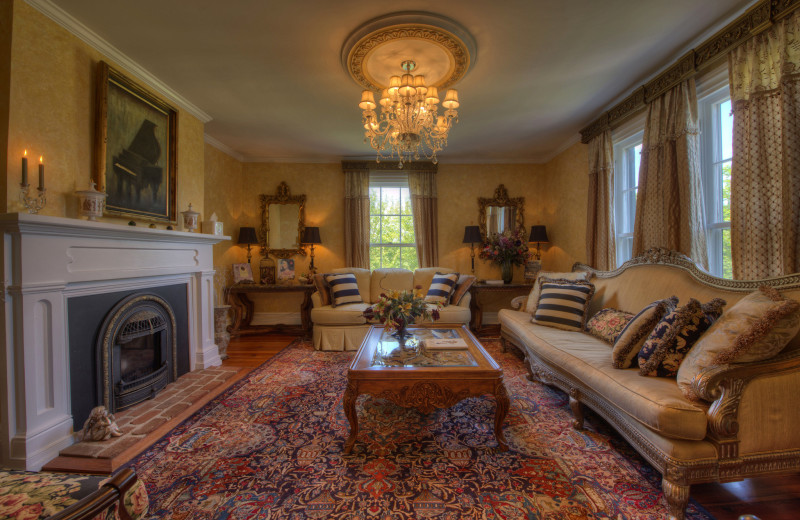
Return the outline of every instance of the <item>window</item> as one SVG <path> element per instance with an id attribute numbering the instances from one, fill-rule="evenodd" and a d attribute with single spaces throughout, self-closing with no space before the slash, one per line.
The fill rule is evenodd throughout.
<path id="1" fill-rule="evenodd" d="M 614 203 L 616 254 L 616 260 L 618 266 L 632 257 L 633 234 L 639 171 L 641 158 L 643 132 L 639 132 L 622 140 L 614 146 L 615 168 L 614 182 L 615 186 Z"/>
<path id="2" fill-rule="evenodd" d="M 370 268 L 402 268 L 413 270 L 418 267 L 418 263 L 410 195 L 407 180 L 370 178 Z"/>
<path id="3" fill-rule="evenodd" d="M 730 214 L 731 163 L 733 136 L 733 118 L 728 86 L 702 98 L 699 104 L 701 119 L 701 163 L 706 217 L 709 271 L 717 277 L 732 278 Z"/>

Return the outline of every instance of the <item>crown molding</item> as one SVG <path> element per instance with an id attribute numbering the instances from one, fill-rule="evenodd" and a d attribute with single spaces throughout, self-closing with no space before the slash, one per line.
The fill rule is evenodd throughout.
<path id="1" fill-rule="evenodd" d="M 143 67 L 94 32 L 78 20 L 50 0 L 24 0 L 31 6 L 58 24 L 115 63 L 143 83 L 168 99 L 205 124 L 212 120 L 211 116 L 157 78 Z"/>
<path id="2" fill-rule="evenodd" d="M 245 162 L 245 156 L 238 152 L 232 148 L 213 137 L 208 134 L 204 134 L 204 142 L 212 146 L 222 152 L 241 162 Z"/>
<path id="3" fill-rule="evenodd" d="M 574 134 L 560 145 L 557 149 L 549 153 L 538 156 L 536 157 L 541 159 L 534 164 L 543 164 L 548 163 L 573 146 L 581 141 L 581 137 L 580 133 Z"/>

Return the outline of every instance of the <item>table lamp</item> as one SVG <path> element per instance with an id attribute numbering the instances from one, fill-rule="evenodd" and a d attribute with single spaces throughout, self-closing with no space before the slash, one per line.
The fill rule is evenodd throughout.
<path id="1" fill-rule="evenodd" d="M 303 238 L 302 236 L 301 244 L 310 244 L 310 267 L 309 272 L 314 273 L 315 272 L 314 259 L 314 244 L 321 244 L 321 240 L 320 236 L 319 227 L 313 227 L 309 226 L 304 228 Z"/>
<path id="2" fill-rule="evenodd" d="M 254 227 L 241 227 L 239 231 L 239 238 L 237 244 L 242 245 L 247 245 L 247 260 L 248 264 L 251 263 L 251 246 L 258 243 L 256 232 Z"/>
<path id="3" fill-rule="evenodd" d="M 540 244 L 550 242 L 547 236 L 546 227 L 545 225 L 536 225 L 531 227 L 531 231 L 529 239 L 530 243 L 536 242 L 537 246 L 536 253 L 536 259 L 541 260 Z"/>
<path id="4" fill-rule="evenodd" d="M 470 243 L 471 255 L 471 271 L 474 276 L 475 273 L 475 256 L 474 243 L 482 243 L 483 241 L 480 231 L 479 226 L 465 226 L 465 230 L 464 237 L 462 243 Z"/>

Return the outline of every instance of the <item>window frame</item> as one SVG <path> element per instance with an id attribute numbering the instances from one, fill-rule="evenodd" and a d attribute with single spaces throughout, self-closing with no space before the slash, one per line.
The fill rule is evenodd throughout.
<path id="1" fill-rule="evenodd" d="M 724 221 L 722 199 L 722 176 L 717 174 L 717 168 L 732 160 L 732 157 L 722 158 L 720 105 L 730 100 L 730 87 L 726 84 L 704 95 L 698 99 L 698 110 L 700 118 L 700 152 L 702 185 L 705 213 L 708 256 L 708 272 L 715 276 L 721 277 L 725 275 L 724 270 L 723 237 L 724 230 L 730 230 L 730 221 Z"/>
<path id="2" fill-rule="evenodd" d="M 615 141 L 613 146 L 614 160 L 614 208 L 615 240 L 615 249 L 616 267 L 620 266 L 632 257 L 631 253 L 636 210 L 635 197 L 633 199 L 633 207 L 627 207 L 622 203 L 624 195 L 632 191 L 638 191 L 638 183 L 635 187 L 630 185 L 630 180 L 638 178 L 638 171 L 631 175 L 631 170 L 635 168 L 635 148 L 643 144 L 643 135 L 644 131 L 642 122 L 641 126 L 636 126 L 628 136 Z M 620 231 L 629 227 L 630 231 Z M 628 222 L 630 226 L 622 226 Z"/>
<path id="3" fill-rule="evenodd" d="M 399 213 L 385 213 L 374 214 L 370 211 L 369 217 L 371 222 L 373 216 L 386 217 L 396 217 L 402 220 L 403 217 L 411 217 L 413 222 L 413 210 L 407 214 L 403 213 L 402 204 L 402 189 L 409 190 L 409 202 L 410 200 L 410 191 L 407 174 L 395 174 L 379 172 L 371 172 L 369 181 L 370 197 L 372 189 L 394 189 L 399 188 L 401 191 L 401 204 Z M 404 242 L 372 242 L 372 230 L 370 230 L 370 237 L 369 250 L 371 251 L 373 247 L 382 248 L 396 248 L 400 249 L 400 257 L 402 260 L 403 249 L 413 249 L 415 258 L 417 255 L 417 246 L 416 241 L 410 243 Z M 380 255 L 380 265 L 373 266 L 371 260 L 372 255 L 370 253 L 370 270 L 384 268 L 383 263 L 383 254 Z M 379 229 L 379 238 L 383 240 L 383 229 Z M 402 223 L 401 225 L 401 239 L 402 237 Z"/>

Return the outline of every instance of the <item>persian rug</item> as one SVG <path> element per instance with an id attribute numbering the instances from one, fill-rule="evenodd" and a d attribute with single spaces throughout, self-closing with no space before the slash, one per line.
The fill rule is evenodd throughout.
<path id="1" fill-rule="evenodd" d="M 342 406 L 347 367 L 355 353 L 317 352 L 307 342 L 297 341 L 186 420 L 130 463 L 148 488 L 151 518 L 183 520 L 226 519 L 311 519 L 316 518 L 396 520 L 426 518 L 449 520 L 474 519 L 643 519 L 666 518 L 666 503 L 660 488 L 660 475 L 598 417 L 587 413 L 586 431 L 573 430 L 567 397 L 563 392 L 526 380 L 527 370 L 515 353 L 502 353 L 498 340 L 487 340 L 483 345 L 503 368 L 511 405 L 504 429 L 511 450 L 499 453 L 493 434 L 494 400 L 490 396 L 466 399 L 453 407 L 425 415 L 367 395 L 358 400 L 359 434 L 352 455 L 342 454 L 349 427 Z M 694 520 L 713 518 L 692 500 L 686 517 Z"/>

